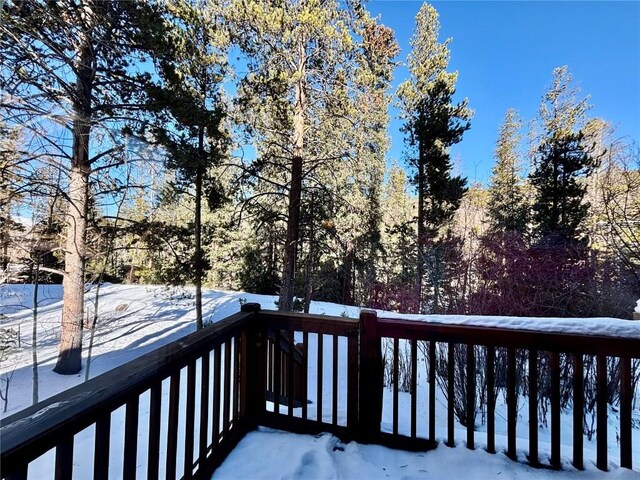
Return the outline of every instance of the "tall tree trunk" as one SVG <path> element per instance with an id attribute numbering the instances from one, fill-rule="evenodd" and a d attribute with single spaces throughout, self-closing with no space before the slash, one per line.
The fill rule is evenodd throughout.
<path id="1" fill-rule="evenodd" d="M 306 100 L 304 86 L 306 58 L 304 48 L 304 43 L 301 38 L 298 49 L 299 59 L 299 78 L 295 85 L 294 132 L 294 151 L 291 168 L 291 186 L 289 192 L 289 198 L 286 242 L 283 263 L 283 271 L 279 297 L 279 311 L 291 311 L 293 305 L 294 287 L 299 236 L 303 162 Z"/>
<path id="2" fill-rule="evenodd" d="M 39 275 L 41 259 L 39 253 L 36 257 L 36 266 L 34 283 L 33 302 L 32 331 L 32 404 L 38 403 L 39 395 L 39 382 L 38 367 L 37 344 L 37 330 L 38 308 L 38 303 Z"/>
<path id="3" fill-rule="evenodd" d="M 415 287 L 418 313 L 426 313 L 423 298 L 423 280 L 424 276 L 425 248 L 424 196 L 425 179 L 424 178 L 424 163 L 425 161 L 421 145 L 419 145 L 418 172 L 418 192 L 417 239 L 417 255 L 416 278 L 416 283 Z"/>
<path id="4" fill-rule="evenodd" d="M 343 305 L 353 305 L 353 263 L 355 248 L 352 241 L 348 241 L 346 245 L 343 260 L 343 273 L 342 296 L 342 301 Z"/>
<path id="5" fill-rule="evenodd" d="M 302 158 L 298 156 L 294 156 L 292 164 L 292 183 L 289 195 L 289 201 L 287 227 L 287 233 L 283 265 L 283 272 L 279 298 L 279 310 L 284 311 L 292 311 L 293 302 L 295 274 L 296 270 L 297 250 L 299 238 L 300 208 L 302 181 Z"/>
<path id="6" fill-rule="evenodd" d="M 65 273 L 63 283 L 63 297 L 62 328 L 58 358 L 54 371 L 61 374 L 75 374 L 81 370 L 82 336 L 84 313 L 84 273 L 86 249 L 85 241 L 86 233 L 86 216 L 88 189 L 88 166 L 73 165 L 71 172 L 69 199 L 70 203 L 68 208 L 66 229 L 67 235 L 65 258 Z M 88 127 L 85 134 L 89 134 Z"/>
<path id="7" fill-rule="evenodd" d="M 202 304 L 202 288 L 203 266 L 202 235 L 201 213 L 202 207 L 203 170 L 203 168 L 199 163 L 196 170 L 195 189 L 195 253 L 194 272 L 196 319 L 196 329 L 203 329 Z M 202 149 L 203 135 L 203 129 L 201 128 L 199 141 Z"/>
<path id="8" fill-rule="evenodd" d="M 73 144 L 68 198 L 69 202 L 66 223 L 65 271 L 63 283 L 63 298 L 62 327 L 58 359 L 54 371 L 60 374 L 75 374 L 82 369 L 82 334 L 84 315 L 84 273 L 85 269 L 88 192 L 90 168 L 89 153 L 89 140 L 91 128 L 91 109 L 93 80 L 95 75 L 95 55 L 91 39 L 91 28 L 81 31 L 81 38 L 77 64 L 76 98 L 74 104 L 74 115 L 72 132 Z M 90 4 L 85 6 L 88 18 L 93 16 Z"/>
<path id="9" fill-rule="evenodd" d="M 8 254 L 9 240 L 8 226 L 4 225 L 2 229 L 2 258 L 0 267 L 3 272 L 6 272 L 8 268 L 9 260 Z M 9 216 L 4 217 L 8 220 Z"/>

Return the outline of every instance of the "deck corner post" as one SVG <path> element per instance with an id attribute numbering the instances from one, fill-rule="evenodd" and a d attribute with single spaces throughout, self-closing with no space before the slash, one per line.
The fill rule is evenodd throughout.
<path id="1" fill-rule="evenodd" d="M 246 428 L 251 429 L 257 427 L 265 411 L 266 399 L 266 367 L 265 363 L 266 351 L 266 337 L 265 330 L 260 312 L 261 306 L 257 303 L 247 303 L 241 306 L 241 311 L 255 313 L 248 320 L 247 326 L 244 337 L 246 341 L 243 346 L 244 374 L 246 381 L 246 387 L 241 393 L 241 403 L 246 405 Z"/>
<path id="2" fill-rule="evenodd" d="M 383 370 L 381 350 L 381 339 L 378 334 L 378 320 L 376 311 L 366 309 L 361 311 L 359 319 L 359 355 L 358 430 L 358 435 L 363 442 L 373 442 L 380 434 L 380 424 L 382 416 L 383 382 Z"/>
<path id="3" fill-rule="evenodd" d="M 244 303 L 241 307 L 241 312 L 259 312 L 261 309 L 261 305 L 258 303 Z"/>

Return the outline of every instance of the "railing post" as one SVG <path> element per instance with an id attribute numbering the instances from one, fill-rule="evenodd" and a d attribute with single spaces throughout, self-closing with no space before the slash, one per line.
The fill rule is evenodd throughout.
<path id="1" fill-rule="evenodd" d="M 246 380 L 241 393 L 241 404 L 246 415 L 247 428 L 253 428 L 257 425 L 265 410 L 266 398 L 266 339 L 264 327 L 261 323 L 259 312 L 261 308 L 259 303 L 247 303 L 241 306 L 241 312 L 253 312 L 254 316 L 250 319 L 244 338 L 242 352 L 243 376 Z"/>
<path id="2" fill-rule="evenodd" d="M 359 319 L 359 385 L 358 402 L 358 433 L 363 441 L 372 442 L 379 436 L 382 413 L 383 385 L 383 373 L 381 351 L 381 340 L 378 335 L 376 311 L 370 310 L 362 310 Z"/>

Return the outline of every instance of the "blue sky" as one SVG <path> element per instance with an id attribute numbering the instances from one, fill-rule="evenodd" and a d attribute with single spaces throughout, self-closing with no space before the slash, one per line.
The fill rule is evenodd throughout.
<path id="1" fill-rule="evenodd" d="M 617 134 L 640 141 L 640 2 L 603 1 L 599 2 L 532 2 L 438 1 L 432 3 L 440 14 L 441 38 L 452 37 L 450 70 L 458 70 L 457 94 L 459 98 L 467 97 L 475 116 L 461 143 L 454 147 L 452 155 L 460 160 L 461 172 L 471 181 L 487 182 L 493 163 L 493 152 L 498 129 L 508 108 L 517 108 L 526 121 L 536 115 L 542 97 L 552 80 L 553 68 L 566 64 L 584 94 L 590 94 L 593 107 L 588 115 L 605 119 L 617 126 Z M 399 59 L 404 62 L 409 51 L 415 16 L 422 3 L 417 1 L 371 0 L 367 6 L 373 15 L 381 15 L 382 23 L 394 29 L 401 51 Z M 404 149 L 399 120 L 393 119 L 390 132 L 393 141 L 389 157 L 402 162 Z M 409 74 L 404 66 L 395 71 L 394 90 Z M 398 113 L 392 108 L 392 116 Z"/>

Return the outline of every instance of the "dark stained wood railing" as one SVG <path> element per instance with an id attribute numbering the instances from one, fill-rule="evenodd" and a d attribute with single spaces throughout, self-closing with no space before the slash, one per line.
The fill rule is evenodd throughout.
<path id="1" fill-rule="evenodd" d="M 524 384 L 529 397 L 528 462 L 534 466 L 561 467 L 562 452 L 560 441 L 560 397 L 569 387 L 572 396 L 574 424 L 572 446 L 573 465 L 580 469 L 584 466 L 583 415 L 586 362 L 596 367 L 597 453 L 595 462 L 602 471 L 608 468 L 607 448 L 608 392 L 612 378 L 607 372 L 608 358 L 619 359 L 620 415 L 619 436 L 620 466 L 632 469 L 632 361 L 640 356 L 640 340 L 636 339 L 440 324 L 377 317 L 374 311 L 363 310 L 359 319 L 264 311 L 256 304 L 245 304 L 241 312 L 7 418 L 1 421 L 1 478 L 26 478 L 30 462 L 55 447 L 55 479 L 65 479 L 73 477 L 74 435 L 94 424 L 93 477 L 107 479 L 113 458 L 121 458 L 117 467 L 123 478 L 136 478 L 136 465 L 145 464 L 147 478 L 207 478 L 247 431 L 262 425 L 300 433 L 332 432 L 346 441 L 353 440 L 415 450 L 434 448 L 441 441 L 450 446 L 456 446 L 455 416 L 465 415 L 466 448 L 477 448 L 475 424 L 476 391 L 486 399 L 486 451 L 496 453 L 495 401 L 498 388 L 504 389 L 507 406 L 507 434 L 505 454 L 517 460 L 516 432 L 518 395 Z M 551 437 L 550 459 L 541 458 L 538 434 L 538 391 L 543 369 L 548 377 Z M 400 431 L 400 365 L 408 366 L 407 389 L 410 396 L 408 435 Z M 125 409 L 123 452 L 109 452 L 113 411 Z M 443 439 L 436 437 L 436 392 L 439 382 L 446 383 L 447 423 L 437 427 L 446 434 Z M 382 428 L 385 361 L 389 367 L 392 407 L 390 428 Z M 420 412 L 418 366 L 424 365 L 428 389 L 426 411 Z M 454 398 L 463 387 L 468 394 L 463 404 L 454 404 Z M 139 458 L 138 441 L 147 442 L 146 458 Z M 561 379 L 561 368 L 571 368 L 572 380 Z M 140 439 L 141 425 L 147 425 L 148 437 Z M 391 357 L 383 357 L 383 345 L 389 345 Z M 418 418 L 422 412 L 427 426 Z M 401 344 L 407 346 L 401 357 Z M 165 455 L 160 447 L 166 442 Z"/>
<path id="2" fill-rule="evenodd" d="M 74 461 L 91 463 L 91 459 L 73 458 L 74 435 L 95 424 L 94 443 L 93 478 L 106 479 L 109 474 L 112 412 L 124 406 L 125 411 L 123 459 L 119 469 L 121 478 L 136 478 L 136 465 L 146 465 L 146 478 L 155 479 L 163 469 L 165 478 L 207 478 L 248 430 L 255 427 L 255 423 L 248 421 L 246 408 L 238 400 L 245 395 L 240 378 L 248 365 L 242 363 L 241 351 L 246 340 L 247 322 L 254 314 L 250 312 L 241 312 L 211 326 L 151 352 L 97 377 L 6 418 L 0 423 L 1 449 L 1 478 L 27 479 L 29 463 L 51 449 L 55 449 L 55 480 L 72 478 Z M 140 397 L 148 391 L 149 409 L 145 419 L 148 423 L 147 458 L 137 458 L 141 416 Z M 184 412 L 185 431 L 184 444 L 179 444 L 179 423 L 181 408 Z M 160 457 L 161 430 L 166 431 L 166 456 Z M 163 380 L 169 383 L 168 396 L 163 396 Z M 182 452 L 183 464 L 178 466 L 178 449 Z M 196 442 L 199 447 L 197 456 L 193 453 Z M 224 409 L 220 418 L 221 395 Z M 166 416 L 160 413 L 165 402 Z M 209 418 L 213 418 L 213 427 L 209 429 Z M 199 437 L 194 436 L 197 422 Z M 209 388 L 213 372 L 213 389 Z M 199 396 L 198 409 L 194 400 Z M 185 371 L 187 381 L 182 384 Z"/>
<path id="3" fill-rule="evenodd" d="M 260 424 L 292 431 L 317 433 L 327 431 L 343 436 L 354 436 L 348 432 L 356 430 L 357 419 L 358 365 L 358 320 L 336 317 L 264 311 L 260 311 L 258 324 L 261 328 L 257 335 L 267 339 L 265 352 L 258 353 L 265 356 L 266 372 L 266 392 L 255 391 L 248 394 L 265 399 L 265 403 L 257 406 Z M 339 377 L 346 380 L 346 398 L 339 399 Z M 346 343 L 347 362 L 339 356 L 341 341 Z M 317 371 L 315 382 L 309 382 L 309 370 Z M 309 400 L 315 411 L 313 417 L 309 415 Z M 327 375 L 330 382 L 324 381 Z"/>
<path id="4" fill-rule="evenodd" d="M 302 342 L 295 342 L 292 331 L 285 334 L 280 330 L 272 330 L 268 333 L 267 342 L 267 400 L 272 402 L 276 401 L 280 404 L 291 408 L 291 413 L 294 407 L 301 407 L 306 398 L 306 390 L 303 391 L 303 366 L 306 344 Z M 280 379 L 285 378 L 288 382 L 281 382 L 277 390 L 275 383 L 276 377 Z M 289 375 L 288 371 L 293 371 L 293 375 Z M 276 400 L 276 390 L 279 394 Z M 276 341 L 279 345 L 276 349 Z M 276 369 L 279 370 L 276 375 Z"/>
<path id="5" fill-rule="evenodd" d="M 561 441 L 560 430 L 561 408 L 560 397 L 561 383 L 560 356 L 572 365 L 572 398 L 574 422 L 572 444 L 573 465 L 580 470 L 584 465 L 583 450 L 584 358 L 595 357 L 597 373 L 596 398 L 597 426 L 596 430 L 597 452 L 595 461 L 598 468 L 606 471 L 608 467 L 607 455 L 608 393 L 611 379 L 607 374 L 607 359 L 612 357 L 620 360 L 620 413 L 619 432 L 620 466 L 632 469 L 632 385 L 631 360 L 640 358 L 640 339 L 482 327 L 428 323 L 423 322 L 381 318 L 376 322 L 379 337 L 391 339 L 394 345 L 394 368 L 399 339 L 429 343 L 428 367 L 430 375 L 437 369 L 434 349 L 445 347 L 447 352 L 447 445 L 455 446 L 454 415 L 455 376 L 458 370 L 454 353 L 456 344 L 466 346 L 466 362 L 465 371 L 467 392 L 466 419 L 474 418 L 475 375 L 467 372 L 476 372 L 475 349 L 481 348 L 485 351 L 488 405 L 492 405 L 495 393 L 496 349 L 506 348 L 507 445 L 505 454 L 516 460 L 517 388 L 517 351 L 525 351 L 528 355 L 528 373 L 526 377 L 529 405 L 529 444 L 528 459 L 531 465 L 538 466 L 542 463 L 538 451 L 538 423 L 537 390 L 540 379 L 538 369 L 539 356 L 543 351 L 550 364 L 551 453 L 548 464 L 554 468 L 561 468 Z M 493 409 L 489 407 L 487 418 L 487 451 L 495 452 L 495 418 Z M 429 417 L 429 442 L 436 442 L 434 426 L 434 382 L 430 376 Z M 467 448 L 474 448 L 474 421 L 467 421 Z M 396 409 L 394 404 L 393 432 L 398 432 Z M 397 401 L 397 382 L 393 382 L 393 400 Z M 415 421 L 415 410 L 411 408 L 411 424 Z"/>

